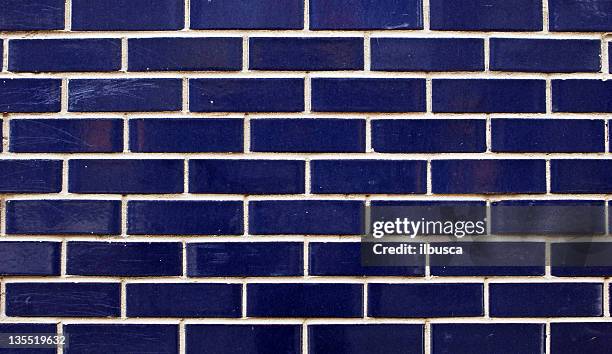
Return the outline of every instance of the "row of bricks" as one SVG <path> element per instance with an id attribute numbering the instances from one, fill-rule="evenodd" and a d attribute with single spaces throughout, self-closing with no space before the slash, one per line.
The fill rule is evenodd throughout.
<path id="1" fill-rule="evenodd" d="M 248 121 L 249 137 L 249 151 L 254 152 L 326 153 L 366 153 L 366 119 L 300 118 L 259 118 Z M 151 119 L 128 119 L 129 138 L 128 151 L 140 153 L 163 152 L 185 153 L 226 152 L 242 153 L 244 149 L 244 120 L 240 118 L 155 118 Z M 18 153 L 118 153 L 124 151 L 124 121 L 120 119 L 14 119 L 10 120 L 8 136 L 9 143 L 8 151 Z M 388 153 L 462 153 L 487 151 L 486 137 L 487 131 L 485 119 L 372 119 L 371 124 L 371 138 L 370 145 L 373 152 Z M 572 153 L 605 152 L 605 121 L 588 119 L 523 119 L 497 118 L 491 120 L 491 152 L 515 152 Z"/>
<path id="2" fill-rule="evenodd" d="M 434 30 L 485 31 L 543 31 L 543 0 L 517 0 L 510 2 L 503 0 L 474 0 L 467 2 L 459 2 L 452 0 L 429 0 L 429 27 Z M 71 0 L 71 29 L 77 31 L 179 30 L 185 27 L 185 9 L 184 0 L 158 0 L 155 7 L 146 0 L 100 0 L 93 2 L 86 0 Z M 385 29 L 389 30 L 424 29 L 423 0 L 381 0 L 374 3 L 368 0 L 309 0 L 310 30 L 362 30 Z M 204 0 L 192 0 L 190 4 L 190 29 L 304 29 L 304 0 L 262 0 L 246 3 L 240 0 L 208 1 Z M 591 0 L 585 5 L 580 1 L 548 0 L 548 18 L 551 31 L 585 31 L 608 32 L 612 30 L 611 4 L 605 0 Z M 65 0 L 9 0 L 0 16 L 0 30 L 64 30 Z"/>
<path id="3" fill-rule="evenodd" d="M 305 275 L 304 262 L 304 244 L 300 242 L 203 242 L 186 244 L 186 277 L 300 277 Z M 66 275 L 129 277 L 139 277 L 182 276 L 183 248 L 181 243 L 165 242 L 95 242 L 69 241 L 67 245 Z M 464 246 L 475 246 L 487 251 L 478 253 L 480 262 L 491 266 L 475 265 L 458 265 L 445 257 L 433 255 L 429 257 L 431 276 L 545 276 L 544 260 L 546 252 L 544 242 L 497 242 L 488 246 L 481 243 Z M 397 266 L 364 266 L 361 262 L 362 245 L 358 242 L 311 242 L 308 246 L 308 265 L 307 274 L 311 276 L 382 276 L 425 277 L 425 256 L 415 256 L 413 265 Z M 60 276 L 61 243 L 57 242 L 3 241 L 0 245 L 0 254 L 6 261 L 0 265 L 0 276 Z M 598 265 L 581 267 L 568 263 L 562 264 L 565 257 L 582 244 L 573 243 L 553 243 L 550 251 L 552 276 L 612 276 L 612 267 L 603 262 Z M 584 251 L 582 257 L 592 257 L 612 250 L 611 243 L 599 243 L 596 251 Z"/>
<path id="4" fill-rule="evenodd" d="M 189 110 L 193 112 L 303 112 L 305 108 L 305 83 L 303 78 L 209 78 L 205 79 L 189 79 Z M 384 78 L 313 78 L 311 84 L 312 112 L 426 112 L 426 80 L 413 78 L 392 79 Z M 432 111 L 436 113 L 546 113 L 546 81 L 534 79 L 432 79 Z M 70 79 L 68 86 L 68 112 L 118 112 L 181 111 L 183 107 L 183 79 Z M 62 79 L 0 79 L 0 112 L 60 112 Z M 577 79 L 565 80 L 552 80 L 552 112 L 612 112 L 612 81 Z"/>
<path id="5" fill-rule="evenodd" d="M 136 72 L 151 71 L 240 71 L 243 67 L 243 39 L 239 37 L 195 38 L 132 38 L 128 39 L 127 70 Z M 364 70 L 364 38 L 298 37 L 249 38 L 249 52 L 248 69 L 255 70 L 315 71 L 334 70 Z M 483 38 L 372 38 L 370 42 L 372 71 L 485 71 Z M 96 72 L 121 70 L 122 52 L 120 39 L 66 39 L 8 40 L 8 72 Z M 490 38 L 490 71 L 540 72 L 599 72 L 601 68 L 600 51 L 602 43 L 598 40 L 576 39 L 532 39 Z"/>
<path id="6" fill-rule="evenodd" d="M 68 192 L 98 194 L 173 194 L 185 192 L 185 161 L 177 159 L 70 159 L 68 163 Z M 222 159 L 193 159 L 188 161 L 189 172 L 188 187 L 190 193 L 212 194 L 305 194 L 306 161 L 302 160 Z M 310 187 L 313 194 L 423 194 L 427 192 L 428 162 L 424 160 L 396 160 L 349 159 L 343 160 L 310 160 Z M 547 192 L 546 161 L 542 159 L 468 159 L 464 160 L 431 160 L 431 189 L 434 194 L 542 194 Z M 609 177 L 612 170 L 612 159 L 555 159 L 550 161 L 551 184 L 550 191 L 557 194 L 578 193 L 587 194 L 610 193 L 612 189 L 612 181 Z M 62 160 L 0 160 L 4 178 L 0 182 L 0 193 L 56 193 L 62 190 Z"/>
<path id="7" fill-rule="evenodd" d="M 603 283 L 555 283 L 493 283 L 486 285 L 479 283 L 417 283 L 407 284 L 367 283 L 367 316 L 377 318 L 409 318 L 484 317 L 484 287 L 488 286 L 489 299 L 488 304 L 490 317 L 514 318 L 577 317 L 603 317 L 604 289 Z M 360 283 L 247 283 L 246 288 L 246 317 L 298 318 L 360 318 L 364 316 L 364 285 Z M 243 284 L 207 283 L 127 283 L 126 288 L 126 317 L 184 318 L 199 317 L 242 318 Z M 5 282 L 6 317 L 119 317 L 121 313 L 121 283 L 27 282 Z"/>
<path id="8" fill-rule="evenodd" d="M 307 353 L 367 354 L 379 352 L 392 354 L 407 353 L 425 354 L 425 329 L 423 324 L 340 324 L 306 325 L 307 343 L 302 343 L 304 326 L 281 324 L 185 324 L 185 344 L 179 344 L 179 326 L 174 324 L 64 324 L 61 329 L 69 344 L 64 349 L 65 354 L 74 354 L 100 352 L 111 353 L 119 352 L 140 353 L 161 352 L 171 354 L 179 354 L 179 346 L 184 345 L 187 354 L 202 353 L 202 348 L 206 348 L 206 353 L 229 354 L 236 353 L 255 354 L 263 352 L 278 353 L 302 353 L 303 348 L 307 347 Z M 471 354 L 477 351 L 491 353 L 535 354 L 546 354 L 546 325 L 541 323 L 436 323 L 430 325 L 430 353 L 435 354 L 453 353 L 458 354 Z M 556 354 L 571 354 L 575 353 L 596 354 L 606 352 L 612 345 L 612 323 L 602 322 L 552 322 L 550 326 L 550 350 Z M 56 324 L 0 324 L 1 333 L 39 333 L 52 334 L 57 332 Z M 36 350 L 41 354 L 55 354 L 55 348 Z"/>

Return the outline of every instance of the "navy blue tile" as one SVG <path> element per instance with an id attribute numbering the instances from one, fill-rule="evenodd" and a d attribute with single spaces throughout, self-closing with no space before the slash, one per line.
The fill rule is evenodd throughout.
<path id="1" fill-rule="evenodd" d="M 553 112 L 612 112 L 612 81 L 572 79 L 573 80 L 552 80 L 552 108 Z"/>
<path id="2" fill-rule="evenodd" d="M 228 70 L 239 71 L 242 67 L 242 38 L 218 37 L 211 37 L 207 38 L 133 38 L 128 40 L 128 71 L 217 71 Z"/>
<path id="3" fill-rule="evenodd" d="M 299 0 L 262 0 L 245 2 L 244 0 L 206 1 L 199 0 L 191 3 L 191 20 L 190 24 L 192 29 L 302 29 L 304 21 L 303 18 L 303 1 Z"/>
<path id="4" fill-rule="evenodd" d="M 64 29 L 64 20 L 65 0 L 4 0 L 2 3 L 2 12 L 0 12 L 0 31 L 21 31 L 44 30 L 59 30 Z"/>
<path id="5" fill-rule="evenodd" d="M 363 266 L 361 260 L 361 243 L 355 242 L 311 242 L 309 245 L 309 275 L 318 276 L 424 276 L 425 272 L 425 259 L 423 258 L 420 266 Z"/>
<path id="6" fill-rule="evenodd" d="M 371 121 L 372 129 L 372 147 L 374 151 L 385 153 L 406 153 L 429 152 L 433 153 L 450 152 L 484 152 L 486 148 L 486 121 L 481 119 L 426 119 L 421 120 L 415 119 L 377 119 Z"/>
<path id="7" fill-rule="evenodd" d="M 182 79 L 78 79 L 69 81 L 69 111 L 76 112 L 115 112 L 162 111 L 179 111 L 182 107 Z"/>
<path id="8" fill-rule="evenodd" d="M 121 39 L 99 39 L 93 38 L 91 39 L 41 39 L 11 40 L 9 48 L 9 71 L 20 72 L 51 72 L 74 71 L 78 72 L 103 71 L 118 71 L 121 67 Z"/>
<path id="9" fill-rule="evenodd" d="M 545 113 L 545 80 L 497 79 L 434 79 L 432 85 L 433 94 L 432 99 L 433 111 L 442 113 Z"/>
<path id="10" fill-rule="evenodd" d="M 69 160 L 69 191 L 73 193 L 116 193 L 120 194 L 135 193 L 183 193 L 183 180 L 184 160 L 156 160 L 148 159 L 144 160 L 122 159 L 100 159 L 98 160 Z"/>
<path id="11" fill-rule="evenodd" d="M 7 335 L 9 334 L 22 335 L 26 333 L 35 334 L 37 333 L 48 336 L 57 334 L 57 324 L 23 323 L 6 323 L 0 325 L 0 333 Z M 1 351 L 5 354 L 56 354 L 57 350 L 55 347 L 47 348 L 31 348 L 29 349 L 21 347 L 12 348 L 6 347 Z"/>
<path id="12" fill-rule="evenodd" d="M 506 160 L 432 160 L 432 187 L 433 193 L 440 194 L 499 194 L 546 193 L 546 168 L 544 160 Z"/>
<path id="13" fill-rule="evenodd" d="M 61 242 L 28 242 L 20 241 L 18 242 L 4 241 L 0 243 L 0 257 L 3 261 L 0 264 L 0 275 L 60 275 L 60 264 Z"/>
<path id="14" fill-rule="evenodd" d="M 605 125 L 603 120 L 569 119 L 513 119 L 504 118 L 491 120 L 492 151 L 501 152 L 604 152 L 605 136 L 604 138 Z"/>
<path id="15" fill-rule="evenodd" d="M 16 113 L 23 112 L 60 112 L 60 94 L 61 80 L 57 79 L 2 79 L 0 82 L 0 112 Z"/>
<path id="16" fill-rule="evenodd" d="M 207 79 L 190 79 L 189 86 L 190 110 L 194 112 L 299 112 L 304 110 L 304 86 L 303 79 L 267 79 L 223 78 L 209 78 Z"/>
<path id="17" fill-rule="evenodd" d="M 582 322 L 578 323 L 551 323 L 551 345 L 551 353 L 560 354 L 582 353 L 587 354 L 599 354 L 608 351 L 612 346 L 612 323 L 598 322 Z"/>
<path id="18" fill-rule="evenodd" d="M 73 0 L 72 5 L 72 30 L 97 31 L 165 30 L 176 30 L 184 28 L 184 5 L 183 0 L 156 0 L 154 7 L 149 0 L 97 0 L 93 3 L 89 0 Z"/>
<path id="19" fill-rule="evenodd" d="M 71 119 L 14 119 L 10 121 L 10 128 L 9 151 L 21 153 L 47 152 L 70 153 L 83 152 L 123 152 L 123 121 L 119 119 Z"/>
<path id="20" fill-rule="evenodd" d="M 296 70 L 305 71 L 328 70 L 363 70 L 364 66 L 363 53 L 363 38 L 323 37 L 316 38 L 310 37 L 306 38 L 292 37 L 256 37 L 249 40 L 249 68 L 253 70 Z"/>
<path id="21" fill-rule="evenodd" d="M 163 283 L 159 284 L 149 283 L 135 283 L 126 285 L 127 317 L 241 317 L 241 306 L 242 284 L 210 284 L 188 283 Z"/>
<path id="22" fill-rule="evenodd" d="M 377 38 L 371 38 L 371 69 L 378 71 L 484 71 L 484 40 L 479 38 Z"/>
<path id="23" fill-rule="evenodd" d="M 612 31 L 612 3 L 606 0 L 588 0 L 584 1 L 568 0 L 549 0 L 549 18 L 551 31 L 604 32 Z"/>
<path id="24" fill-rule="evenodd" d="M 494 31 L 542 31 L 542 0 L 515 0 L 511 2 L 503 0 L 469 0 L 465 1 L 445 0 L 430 0 L 430 27 L 435 30 Z"/>
<path id="25" fill-rule="evenodd" d="M 569 159 L 565 160 L 551 160 L 551 192 L 556 193 L 612 193 L 612 180 L 610 176 L 612 173 L 612 160 L 602 159 Z"/>
<path id="26" fill-rule="evenodd" d="M 187 272 L 190 277 L 228 277 L 232 276 L 239 277 L 266 276 L 300 276 L 304 274 L 303 261 L 303 244 L 299 242 L 212 242 L 208 243 L 187 243 Z"/>
<path id="27" fill-rule="evenodd" d="M 590 316 L 595 317 L 602 316 L 602 305 L 603 301 L 602 284 L 596 283 L 494 283 L 489 285 L 490 307 L 490 316 L 495 317 L 584 317 Z"/>
<path id="28" fill-rule="evenodd" d="M 224 235 L 229 234 L 234 235 L 243 233 L 243 203 L 239 201 L 130 201 L 128 205 L 128 234 L 161 234 Z"/>
<path id="29" fill-rule="evenodd" d="M 186 333 L 186 354 L 199 354 L 203 351 L 218 354 L 234 354 L 238 353 L 247 354 L 276 353 L 301 353 L 302 326 L 298 325 L 206 325 L 188 324 L 185 329 Z"/>
<path id="30" fill-rule="evenodd" d="M 363 231 L 364 204 L 360 201 L 336 200 L 280 200 L 276 201 L 253 201 L 249 203 L 249 234 L 310 234 L 333 235 L 337 234 L 346 235 L 357 235 Z"/>
<path id="31" fill-rule="evenodd" d="M 316 119 L 312 118 L 304 119 L 291 119 L 273 118 L 271 119 L 251 119 L 250 124 L 251 142 L 250 147 L 251 151 L 268 152 L 364 152 L 365 148 L 365 119 Z"/>
<path id="32" fill-rule="evenodd" d="M 323 354 L 327 353 L 344 354 L 359 354 L 382 353 L 390 354 L 409 353 L 423 353 L 423 326 L 419 324 L 377 324 L 373 325 L 308 325 L 308 345 L 310 354 Z"/>
<path id="33" fill-rule="evenodd" d="M 242 119 L 207 118 L 201 119 L 195 118 L 181 119 L 177 118 L 165 119 L 131 119 L 129 123 L 130 135 L 130 151 L 135 152 L 243 152 L 243 134 L 244 128 Z"/>
<path id="34" fill-rule="evenodd" d="M 612 243 L 608 242 L 594 242 L 590 239 L 581 239 L 585 242 L 568 242 L 552 243 L 550 252 L 551 262 L 551 272 L 553 276 L 564 277 L 596 276 L 607 277 L 612 275 L 612 263 L 609 256 L 612 252 Z"/>
<path id="35" fill-rule="evenodd" d="M 182 274 L 182 247 L 181 243 L 157 242 L 150 243 L 140 242 L 69 242 L 67 248 L 67 274 L 73 275 L 112 276 L 174 276 Z"/>
<path id="36" fill-rule="evenodd" d="M 118 317 L 120 313 L 120 283 L 59 283 L 6 283 L 6 316 L 23 317 Z"/>
<path id="37" fill-rule="evenodd" d="M 189 162 L 189 193 L 221 194 L 297 194 L 304 193 L 305 187 L 305 162 L 300 160 L 262 160 L 210 159 L 204 160 L 192 158 Z"/>
<path id="38" fill-rule="evenodd" d="M 247 285 L 247 317 L 336 317 L 340 318 L 355 317 L 363 317 L 363 284 L 321 283 L 287 283 L 279 284 L 253 283 Z"/>
<path id="39" fill-rule="evenodd" d="M 377 29 L 396 30 L 407 29 L 423 29 L 422 0 L 380 0 L 376 1 L 368 0 L 310 0 L 310 29 L 317 30 L 335 29 L 340 30 Z"/>
<path id="40" fill-rule="evenodd" d="M 418 284 L 393 284 L 372 283 L 368 285 L 368 317 L 390 317 L 394 318 L 411 317 L 466 317 L 483 315 L 483 285 L 479 283 L 466 283 L 462 284 L 456 283 Z"/>
<path id="41" fill-rule="evenodd" d="M 524 354 L 545 353 L 545 346 L 546 330 L 544 324 L 528 323 L 503 323 L 481 324 L 456 323 L 452 324 L 432 324 L 431 345 L 432 353 L 439 354 L 446 353 L 461 354 L 484 353 L 513 354 Z"/>
<path id="42" fill-rule="evenodd" d="M 99 200 L 9 200 L 6 205 L 7 233 L 12 234 L 93 234 L 104 235 L 111 234 L 116 235 L 121 233 L 121 201 Z"/>
<path id="43" fill-rule="evenodd" d="M 425 97 L 425 79 L 408 79 L 336 78 L 313 78 L 312 83 L 312 110 L 319 112 L 424 112 L 426 108 Z"/>
<path id="44" fill-rule="evenodd" d="M 56 193 L 61 191 L 62 185 L 62 162 L 58 160 L 0 160 L 0 170 L 2 173 L 0 180 L 0 192 L 5 193 Z"/>
<path id="45" fill-rule="evenodd" d="M 600 49 L 601 45 L 599 40 L 568 40 L 532 39 L 492 38 L 490 42 L 490 69 L 496 71 L 548 72 L 598 72 L 600 68 Z"/>
<path id="46" fill-rule="evenodd" d="M 89 353 L 93 354 L 112 353 L 128 353 L 139 354 L 152 353 L 179 354 L 179 336 L 178 325 L 136 324 L 70 324 L 63 326 L 63 332 L 69 339 L 69 345 L 63 349 L 65 354 L 74 354 Z"/>
<path id="47" fill-rule="evenodd" d="M 427 161 L 393 160 L 313 160 L 311 164 L 311 188 L 313 193 L 328 194 L 425 194 L 427 187 Z"/>

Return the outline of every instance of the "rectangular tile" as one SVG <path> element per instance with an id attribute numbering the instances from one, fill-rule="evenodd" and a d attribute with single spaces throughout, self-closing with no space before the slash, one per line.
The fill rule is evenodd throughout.
<path id="1" fill-rule="evenodd" d="M 154 31 L 167 30 L 178 30 L 184 28 L 184 5 L 183 0 L 156 0 L 155 6 L 151 6 L 150 0 L 98 0 L 94 2 L 87 0 L 72 0 L 72 30 L 83 31 L 123 31 L 150 30 Z"/>
<path id="2" fill-rule="evenodd" d="M 63 326 L 63 331 L 70 340 L 70 345 L 64 349 L 64 354 L 74 354 L 99 352 L 106 353 L 117 353 L 121 352 L 136 353 L 149 353 L 156 352 L 168 354 L 179 354 L 179 330 L 178 325 L 172 324 L 68 324 Z"/>
<path id="3" fill-rule="evenodd" d="M 282 353 L 301 353 L 302 326 L 296 325 L 258 324 L 254 325 L 244 324 L 189 324 L 185 326 L 186 338 L 186 354 L 192 354 L 201 353 L 202 347 L 211 353 L 224 354 L 238 353 L 247 354 L 258 354 L 263 352 Z"/>
<path id="4" fill-rule="evenodd" d="M 352 0 L 348 1 L 338 0 L 310 0 L 310 28 L 314 30 L 373 30 L 377 29 L 386 30 L 423 29 L 423 23 L 422 4 L 421 0 L 407 0 L 403 1 L 391 0 L 380 0 L 374 3 L 367 0 Z"/>
<path id="5" fill-rule="evenodd" d="M 303 1 L 297 0 L 261 0 L 246 3 L 241 0 L 226 0 L 222 1 L 196 1 L 191 4 L 191 29 L 267 29 L 271 30 L 294 29 L 302 29 L 304 25 L 303 16 L 304 11 L 303 9 L 304 5 Z"/>
<path id="6" fill-rule="evenodd" d="M 0 112 L 13 113 L 26 113 L 59 112 L 61 107 L 60 100 L 61 80 L 57 79 L 28 79 L 20 78 L 18 79 L 0 79 Z"/>
<path id="7" fill-rule="evenodd" d="M 0 170 L 2 173 L 0 180 L 0 192 L 5 193 L 57 193 L 61 191 L 62 187 L 62 161 L 58 160 L 38 160 L 34 159 L 30 160 L 14 159 L 9 160 L 0 160 Z"/>

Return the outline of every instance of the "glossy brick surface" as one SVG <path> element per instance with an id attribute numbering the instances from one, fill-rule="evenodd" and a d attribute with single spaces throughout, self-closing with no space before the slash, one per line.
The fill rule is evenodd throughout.
<path id="1" fill-rule="evenodd" d="M 383 352 L 388 353 L 423 353 L 423 325 L 414 324 L 338 325 L 312 325 L 308 326 L 309 353 L 318 354 L 328 353 L 357 354 L 363 354 Z"/>
<path id="2" fill-rule="evenodd" d="M 201 353 L 204 347 L 210 353 L 224 354 L 241 353 L 245 354 L 276 353 L 299 353 L 301 349 L 302 327 L 297 325 L 221 325 L 223 324 L 214 325 L 188 324 L 185 329 L 186 333 L 186 354 L 193 354 Z"/>
<path id="3" fill-rule="evenodd" d="M 574 79 L 572 80 L 552 80 L 552 108 L 553 112 L 596 112 L 607 113 L 612 112 L 612 82 L 608 81 Z"/>
<path id="4" fill-rule="evenodd" d="M 157 0 L 154 6 L 147 0 L 97 0 L 93 2 L 86 0 L 73 0 L 72 5 L 72 29 L 86 31 L 105 31 L 166 30 L 178 30 L 184 27 L 184 4 L 182 0 Z"/>
<path id="5" fill-rule="evenodd" d="M 579 352 L 586 354 L 595 354 L 605 352 L 608 348 L 612 347 L 612 324 L 608 323 L 585 322 L 575 323 L 551 323 L 551 352 L 562 354 L 567 354 Z"/>
<path id="6" fill-rule="evenodd" d="M 0 160 L 0 192 L 7 193 L 55 193 L 60 191 L 62 187 L 62 162 L 59 160 L 23 160 Z"/>
<path id="7" fill-rule="evenodd" d="M 191 4 L 191 29 L 198 29 L 303 29 L 303 2 L 299 0 L 260 0 L 256 1 L 230 0 L 218 1 L 194 0 Z"/>
<path id="8" fill-rule="evenodd" d="M 0 275 L 60 275 L 60 265 L 61 243 L 57 242 L 38 242 L 34 241 L 28 242 L 17 242 L 5 241 L 0 243 L 0 257 L 3 261 L 0 265 Z"/>
<path id="9" fill-rule="evenodd" d="M 556 193 L 612 193 L 612 180 L 610 176 L 612 172 L 612 160 L 602 159 L 568 159 L 564 160 L 551 160 L 551 192 Z"/>
<path id="10" fill-rule="evenodd" d="M 561 0 L 550 0 L 549 6 L 550 20 L 550 27 L 551 31 L 568 31 L 587 32 L 596 31 L 607 32 L 612 30 L 612 3 L 605 0 L 589 0 L 583 1 Z"/>
<path id="11" fill-rule="evenodd" d="M 23 112 L 32 112 L 36 113 L 43 112 L 60 112 L 60 92 L 61 80 L 55 79 L 0 79 L 0 112 L 14 113 Z"/>
<path id="12" fill-rule="evenodd" d="M 20 31 L 43 30 L 59 30 L 64 29 L 64 0 L 4 0 L 2 3 L 2 12 L 0 12 L 0 31 Z"/>
<path id="13" fill-rule="evenodd" d="M 381 0 L 377 1 L 365 0 L 310 0 L 310 22 L 312 30 L 365 30 L 384 29 L 388 30 L 417 29 L 423 28 L 422 7 L 421 0 Z"/>
<path id="14" fill-rule="evenodd" d="M 19 335 L 25 333 L 47 335 L 55 335 L 57 332 L 57 324 L 25 323 L 8 323 L 0 325 L 0 332 L 8 335 L 12 334 Z M 24 348 L 3 348 L 3 353 L 8 354 L 55 354 L 58 350 L 53 347 L 49 348 L 32 348 L 28 349 Z"/>
<path id="15" fill-rule="evenodd" d="M 168 324 L 69 324 L 63 326 L 63 331 L 70 339 L 70 345 L 63 350 L 67 354 L 94 353 L 136 353 L 140 354 L 153 353 L 178 354 L 179 338 L 178 325 Z"/>

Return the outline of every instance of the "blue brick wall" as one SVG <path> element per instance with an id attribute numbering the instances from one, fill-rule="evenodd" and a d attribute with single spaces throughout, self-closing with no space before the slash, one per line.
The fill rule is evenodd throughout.
<path id="1" fill-rule="evenodd" d="M 560 258 L 572 251 L 569 243 L 546 243 L 537 235 L 590 234 L 603 239 L 612 233 L 612 166 L 609 122 L 612 112 L 611 50 L 612 1 L 605 0 L 0 0 L 0 287 L 0 334 L 66 334 L 69 344 L 62 349 L 0 349 L 1 353 L 158 353 L 445 354 L 526 353 L 533 354 L 608 353 L 612 347 L 611 286 L 612 266 L 575 267 L 530 263 L 541 257 Z M 504 264 L 496 267 L 438 266 L 436 257 L 422 257 L 409 266 L 363 266 L 360 242 L 367 206 L 460 208 L 461 214 L 490 219 L 492 230 L 510 239 L 480 255 Z M 612 246 L 597 246 L 599 254 L 612 254 Z"/>

